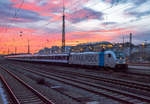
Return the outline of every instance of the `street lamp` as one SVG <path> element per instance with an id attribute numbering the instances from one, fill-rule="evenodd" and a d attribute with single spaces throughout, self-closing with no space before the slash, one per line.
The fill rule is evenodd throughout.
<path id="1" fill-rule="evenodd" d="M 28 54 L 30 54 L 30 42 L 29 44 L 30 41 L 28 39 Z"/>
<path id="2" fill-rule="evenodd" d="M 145 42 L 142 42 L 142 47 L 143 53 L 142 51 L 143 55 L 142 53 L 142 59 L 144 59 L 145 54 L 144 56 L 145 50 Z"/>

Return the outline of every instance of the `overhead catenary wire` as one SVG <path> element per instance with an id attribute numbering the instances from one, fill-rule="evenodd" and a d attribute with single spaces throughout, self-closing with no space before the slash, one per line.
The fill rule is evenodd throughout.
<path id="1" fill-rule="evenodd" d="M 14 18 L 17 18 L 17 15 L 21 9 L 24 3 L 24 0 L 22 0 L 22 1 L 19 6 L 15 11 Z"/>
<path id="2" fill-rule="evenodd" d="M 68 11 L 72 10 L 72 9 L 79 8 L 75 6 L 78 5 L 79 2 L 82 0 L 77 0 L 73 3 L 73 6 L 71 5 L 68 8 L 67 5 L 65 5 L 65 9 L 66 9 L 65 14 L 68 9 Z M 41 26 L 41 27 L 44 27 L 48 25 L 51 23 L 51 21 L 48 22 L 49 22 Z M 65 0 L 64 0 L 64 3 L 65 3 Z M 63 8 L 62 6 L 61 8 Z M 75 12 L 76 10 L 74 10 Z M 60 16 L 62 16 L 61 14 Z M 63 0 L 60 0 L 63 1 Z M 72 3 L 71 3 L 72 4 Z"/>
<path id="3" fill-rule="evenodd" d="M 13 18 L 19 18 L 17 16 L 24 3 L 24 0 L 22 0 L 18 8 L 15 8 L 15 11 L 13 17 L 12 15 L 12 20 L 9 21 L 12 23 L 14 22 Z M 9 25 L 7 25 L 5 31 L 6 33 L 9 27 Z M 9 11 L 11 15 L 11 7 L 9 7 Z"/>

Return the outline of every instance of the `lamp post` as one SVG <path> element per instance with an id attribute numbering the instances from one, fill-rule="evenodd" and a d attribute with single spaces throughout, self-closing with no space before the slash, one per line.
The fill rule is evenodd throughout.
<path id="1" fill-rule="evenodd" d="M 132 59 L 131 57 L 132 51 L 132 33 L 130 33 L 129 37 L 130 45 L 129 43 L 130 47 L 129 54 L 130 54 L 129 57 L 130 63 Z"/>
<path id="2" fill-rule="evenodd" d="M 28 54 L 30 54 L 30 44 L 29 43 L 30 41 L 28 39 Z"/>
<path id="3" fill-rule="evenodd" d="M 15 46 L 15 55 L 17 52 L 17 48 Z"/>
<path id="4" fill-rule="evenodd" d="M 147 40 L 146 40 L 142 43 L 143 51 L 143 59 L 145 59 L 146 50 Z"/>
<path id="5" fill-rule="evenodd" d="M 8 56 L 10 51 L 8 47 Z"/>
<path id="6" fill-rule="evenodd" d="M 144 52 L 145 54 L 144 50 L 145 44 L 146 43 L 142 42 L 142 51 L 143 49 L 142 54 L 142 59 L 144 59 Z"/>

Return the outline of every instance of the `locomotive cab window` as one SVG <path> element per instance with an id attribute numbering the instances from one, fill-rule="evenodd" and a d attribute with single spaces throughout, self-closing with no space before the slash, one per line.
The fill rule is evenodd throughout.
<path id="1" fill-rule="evenodd" d="M 111 54 L 108 54 L 109 59 L 111 56 Z"/>

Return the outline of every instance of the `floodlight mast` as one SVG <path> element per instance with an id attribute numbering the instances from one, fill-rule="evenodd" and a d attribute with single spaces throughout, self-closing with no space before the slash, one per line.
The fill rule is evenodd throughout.
<path id="1" fill-rule="evenodd" d="M 62 26 L 62 53 L 66 52 L 65 51 L 65 7 L 64 0 L 63 1 L 63 10 L 62 23 L 63 21 Z"/>

